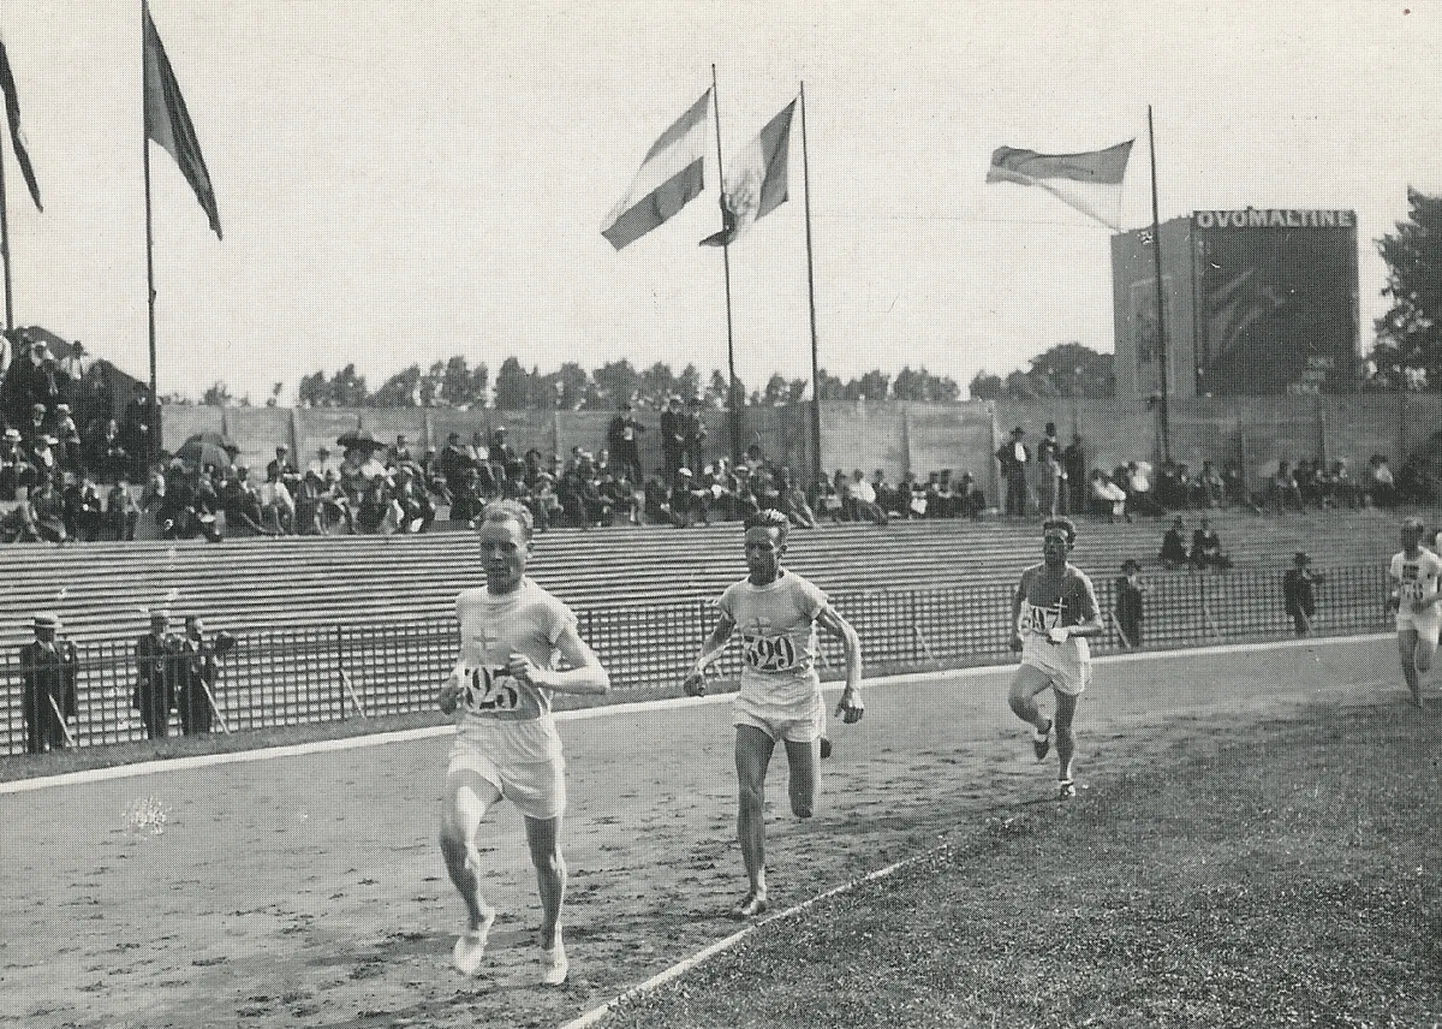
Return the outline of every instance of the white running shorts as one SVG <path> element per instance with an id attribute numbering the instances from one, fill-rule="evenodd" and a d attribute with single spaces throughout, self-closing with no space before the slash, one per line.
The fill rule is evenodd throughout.
<path id="1" fill-rule="evenodd" d="M 1083 655 L 1075 640 L 1059 644 L 1053 644 L 1044 639 L 1029 636 L 1024 639 L 1021 663 L 1035 668 L 1048 675 L 1056 691 L 1075 696 L 1082 694 L 1089 683 L 1091 675 L 1091 663 L 1089 655 Z"/>
<path id="2" fill-rule="evenodd" d="M 738 694 L 733 704 L 733 726 L 748 725 L 762 730 L 775 741 L 810 743 L 825 735 L 827 717 L 825 700 L 819 690 L 803 704 L 775 704 L 744 693 Z"/>
<path id="3" fill-rule="evenodd" d="M 521 762 L 499 765 L 470 741 L 458 736 L 449 755 L 447 777 L 461 769 L 471 771 L 497 788 L 503 799 L 511 801 L 523 816 L 539 820 L 559 818 L 566 811 L 567 799 L 563 758 L 559 756 L 551 760 Z"/>

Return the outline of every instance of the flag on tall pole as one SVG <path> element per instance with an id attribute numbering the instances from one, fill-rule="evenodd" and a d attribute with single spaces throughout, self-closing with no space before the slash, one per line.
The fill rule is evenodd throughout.
<path id="1" fill-rule="evenodd" d="M 144 87 L 145 135 L 169 152 L 193 190 L 218 239 L 223 238 L 213 187 L 187 107 L 172 68 L 149 13 L 148 5 L 143 5 Z"/>
<path id="2" fill-rule="evenodd" d="M 708 109 L 712 94 L 710 89 L 657 139 L 648 152 L 627 193 L 618 203 L 607 218 L 601 233 L 618 251 L 656 228 L 675 215 L 704 188 L 703 170 L 707 137 Z"/>
<path id="3" fill-rule="evenodd" d="M 21 125 L 18 96 L 11 68 L 3 41 L 0 41 L 0 90 L 3 94 L 13 150 L 33 201 L 38 210 L 43 211 L 39 189 L 28 150 L 28 144 Z"/>
<path id="4" fill-rule="evenodd" d="M 725 179 L 722 198 L 723 230 L 700 241 L 702 245 L 720 246 L 732 244 L 743 235 L 757 219 L 766 215 L 788 199 L 788 164 L 791 123 L 798 102 L 794 100 L 763 128 L 757 137 L 731 159 Z"/>
<path id="5" fill-rule="evenodd" d="M 994 151 L 986 182 L 1008 182 L 1042 188 L 1075 209 L 1117 231 L 1121 191 L 1133 139 L 1103 150 L 1070 154 L 1052 155 L 1003 146 Z M 1112 212 L 1109 218 L 1104 212 L 1108 208 Z"/>

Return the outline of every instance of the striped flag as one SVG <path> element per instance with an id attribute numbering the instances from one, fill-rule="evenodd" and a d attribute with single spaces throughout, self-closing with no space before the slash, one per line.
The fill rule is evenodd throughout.
<path id="1" fill-rule="evenodd" d="M 1051 155 L 1003 146 L 994 151 L 986 182 L 1009 182 L 1042 188 L 1070 206 L 1119 232 L 1117 224 L 1122 186 L 1133 139 L 1104 150 L 1071 154 Z M 1113 213 L 1109 219 L 1100 211 L 1109 207 Z"/>
<path id="2" fill-rule="evenodd" d="M 28 145 L 21 124 L 18 97 L 12 72 L 4 45 L 0 40 L 0 90 L 3 94 L 13 150 L 33 201 L 38 210 L 43 211 L 38 185 L 28 151 Z"/>
<path id="3" fill-rule="evenodd" d="M 148 5 L 143 5 L 144 57 L 144 114 L 146 135 L 171 154 L 183 175 L 190 184 L 218 239 L 223 238 L 212 184 L 187 107 L 172 68 L 149 13 Z"/>
<path id="4" fill-rule="evenodd" d="M 658 138 L 649 150 L 626 195 L 610 213 L 602 230 L 603 235 L 618 251 L 662 224 L 677 213 L 704 188 L 703 170 L 709 120 L 707 112 L 712 93 L 709 88 L 699 100 Z"/>
<path id="5" fill-rule="evenodd" d="M 700 241 L 702 245 L 720 246 L 732 244 L 745 233 L 756 220 L 769 213 L 788 199 L 788 168 L 790 129 L 797 101 L 793 101 L 770 121 L 747 147 L 733 158 L 728 166 L 722 200 L 723 230 Z"/>

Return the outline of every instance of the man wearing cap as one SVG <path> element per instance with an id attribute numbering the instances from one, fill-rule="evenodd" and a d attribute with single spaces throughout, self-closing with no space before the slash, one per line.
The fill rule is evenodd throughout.
<path id="1" fill-rule="evenodd" d="M 33 624 L 35 640 L 19 648 L 19 662 L 24 680 L 22 704 L 26 733 L 26 753 L 37 753 L 64 748 L 69 740 L 64 720 L 77 717 L 76 684 L 78 661 L 74 643 L 56 637 L 61 623 L 55 614 L 41 613 L 35 616 Z"/>
<path id="2" fill-rule="evenodd" d="M 1115 607 L 1116 621 L 1122 636 L 1123 646 L 1128 649 L 1134 649 L 1140 646 L 1142 641 L 1143 599 L 1146 588 L 1139 580 L 1140 563 L 1134 559 L 1129 558 L 1122 563 L 1122 574 L 1114 581 Z"/>
<path id="3" fill-rule="evenodd" d="M 137 683 L 132 694 L 132 706 L 139 710 L 147 739 L 164 738 L 168 735 L 170 711 L 175 707 L 177 686 L 183 666 L 180 650 L 180 642 L 169 630 L 169 612 L 161 609 L 150 611 L 150 631 L 137 639 L 134 648 L 137 676 Z"/>
<path id="4" fill-rule="evenodd" d="M 685 423 L 680 396 L 670 396 L 666 409 L 660 415 L 660 432 L 665 479 L 674 480 L 677 470 L 683 465 L 686 445 Z"/>
<path id="5" fill-rule="evenodd" d="M 1287 613 L 1293 620 L 1296 637 L 1310 636 L 1312 629 L 1312 620 L 1316 612 L 1316 586 L 1323 578 L 1311 571 L 1309 555 L 1299 550 L 1294 556 L 1293 567 L 1284 572 L 1283 583 L 1284 605 Z"/>
<path id="6" fill-rule="evenodd" d="M 997 455 L 1006 483 L 1005 514 L 1023 516 L 1027 513 L 1027 496 L 1026 473 L 1031 456 L 1030 451 L 1023 442 L 1024 430 L 1020 425 L 1012 430 L 1010 439 L 998 450 Z"/>

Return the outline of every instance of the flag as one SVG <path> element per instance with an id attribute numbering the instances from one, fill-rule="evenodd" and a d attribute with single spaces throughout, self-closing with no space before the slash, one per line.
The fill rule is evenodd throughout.
<path id="1" fill-rule="evenodd" d="M 0 89 L 3 93 L 13 150 L 33 201 L 38 210 L 43 211 L 38 185 L 28 152 L 28 146 L 21 124 L 18 97 L 13 76 L 4 45 L 0 40 Z"/>
<path id="2" fill-rule="evenodd" d="M 788 199 L 788 165 L 790 130 L 796 104 L 795 100 L 770 121 L 750 144 L 733 158 L 727 170 L 722 196 L 723 230 L 700 241 L 702 245 L 720 246 L 734 243 L 756 221 Z"/>
<path id="3" fill-rule="evenodd" d="M 649 150 L 626 196 L 614 207 L 601 232 L 618 251 L 662 224 L 677 213 L 704 188 L 703 169 L 707 138 L 708 112 L 712 92 L 708 89 L 686 112 L 659 137 Z"/>
<path id="4" fill-rule="evenodd" d="M 192 122 L 171 65 L 149 14 L 148 5 L 143 5 L 144 59 L 144 114 L 146 135 L 168 151 L 191 186 L 218 239 L 223 238 L 213 188 Z"/>
<path id="5" fill-rule="evenodd" d="M 1134 139 L 1103 150 L 1073 154 L 1051 155 L 1002 146 L 993 153 L 986 183 L 1009 182 L 1042 188 L 1074 208 L 1119 232 L 1117 224 L 1122 184 Z M 1099 212 L 1108 208 L 1113 212 L 1110 218 Z"/>

